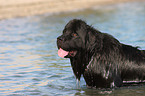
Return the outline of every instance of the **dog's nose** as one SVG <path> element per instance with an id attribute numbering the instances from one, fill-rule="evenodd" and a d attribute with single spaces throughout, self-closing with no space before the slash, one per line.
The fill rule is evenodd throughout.
<path id="1" fill-rule="evenodd" d="M 62 41 L 64 41 L 64 38 L 61 36 L 60 35 L 57 39 L 57 40 Z"/>

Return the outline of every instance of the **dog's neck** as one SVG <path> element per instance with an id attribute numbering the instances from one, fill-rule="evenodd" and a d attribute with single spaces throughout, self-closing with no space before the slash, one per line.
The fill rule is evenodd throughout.
<path id="1" fill-rule="evenodd" d="M 71 65 L 75 76 L 76 78 L 76 79 L 80 80 L 81 76 L 84 72 L 87 67 L 87 66 L 91 60 L 92 56 L 93 56 L 93 54 L 86 51 L 84 52 L 85 51 L 81 52 L 78 52 L 76 56 L 77 57 L 70 58 Z"/>

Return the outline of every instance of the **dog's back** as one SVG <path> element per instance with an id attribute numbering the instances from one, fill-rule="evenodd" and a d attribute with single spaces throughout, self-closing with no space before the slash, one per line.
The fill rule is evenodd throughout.
<path id="1" fill-rule="evenodd" d="M 126 56 L 124 57 L 130 61 L 133 61 L 137 63 L 137 64 L 142 63 L 144 63 L 145 65 L 145 50 L 139 50 L 138 47 L 133 47 L 129 45 L 122 44 L 122 48 L 124 53 L 127 53 L 123 55 Z"/>

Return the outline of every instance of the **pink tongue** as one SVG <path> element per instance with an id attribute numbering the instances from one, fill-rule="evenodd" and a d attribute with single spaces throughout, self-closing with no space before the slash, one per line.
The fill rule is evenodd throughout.
<path id="1" fill-rule="evenodd" d="M 60 48 L 58 51 L 58 56 L 63 58 L 68 55 L 69 52 L 66 51 Z"/>

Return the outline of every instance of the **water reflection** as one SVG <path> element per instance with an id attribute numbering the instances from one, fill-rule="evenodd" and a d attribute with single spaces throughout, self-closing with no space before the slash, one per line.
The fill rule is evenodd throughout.
<path id="1" fill-rule="evenodd" d="M 58 15 L 49 16 L 45 15 L 29 17 L 19 18 L 4 20 L 0 21 L 0 95 L 29 95 L 29 96 L 33 95 L 37 96 L 44 95 L 48 96 L 57 95 L 67 95 L 71 96 L 78 95 L 98 95 L 96 96 L 103 95 L 115 96 L 118 95 L 145 95 L 145 87 L 143 86 L 140 87 L 122 88 L 109 91 L 102 91 L 94 89 L 87 89 L 85 82 L 83 78 L 81 80 L 81 88 L 79 89 L 76 88 L 76 81 L 73 74 L 70 64 L 69 60 L 60 58 L 57 55 L 56 38 L 60 35 L 62 30 L 63 30 L 64 26 L 70 19 L 75 18 L 80 18 L 85 20 L 91 25 L 98 29 L 113 35 L 122 42 L 136 46 L 140 46 L 143 49 L 145 49 L 145 37 L 144 39 L 145 34 L 144 30 L 145 22 L 144 14 L 145 6 L 144 8 L 145 3 L 126 3 L 128 4 L 123 4 L 107 6 L 85 10 L 78 12 L 70 13 L 66 13 Z"/>

